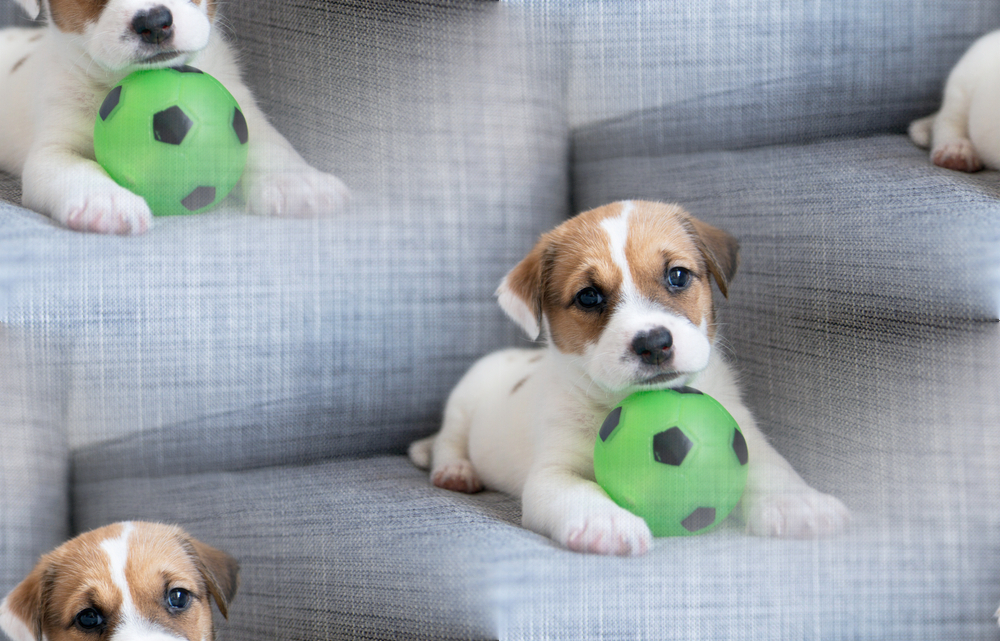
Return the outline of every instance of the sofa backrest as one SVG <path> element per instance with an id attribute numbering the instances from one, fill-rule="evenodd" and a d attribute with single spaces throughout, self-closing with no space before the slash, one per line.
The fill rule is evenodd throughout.
<path id="1" fill-rule="evenodd" d="M 910 120 L 933 112 L 939 103 L 945 77 L 962 53 L 978 36 L 1000 26 L 1000 3 L 990 0 L 713 0 L 703 1 L 639 0 L 632 2 L 579 2 L 574 10 L 568 107 L 576 158 L 587 160 L 798 143 L 829 137 L 905 130 Z"/>

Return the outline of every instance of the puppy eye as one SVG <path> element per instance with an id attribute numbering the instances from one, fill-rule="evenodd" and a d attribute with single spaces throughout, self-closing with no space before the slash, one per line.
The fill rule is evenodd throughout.
<path id="1" fill-rule="evenodd" d="M 105 621 L 103 616 L 96 610 L 92 608 L 88 608 L 78 613 L 75 618 L 75 622 L 78 627 L 85 631 L 92 631 L 103 626 Z"/>
<path id="2" fill-rule="evenodd" d="M 675 267 L 668 270 L 667 275 L 667 283 L 670 288 L 679 290 L 687 288 L 691 280 L 691 274 L 689 270 L 681 267 Z"/>
<path id="3" fill-rule="evenodd" d="M 586 310 L 592 310 L 604 304 L 605 300 L 603 295 L 600 291 L 593 287 L 588 287 L 581 290 L 576 294 L 575 301 L 580 307 Z"/>
<path id="4" fill-rule="evenodd" d="M 170 608 L 174 610 L 185 610 L 190 604 L 191 600 L 191 596 L 190 592 L 182 588 L 176 588 L 169 591 L 167 597 L 167 603 Z"/>

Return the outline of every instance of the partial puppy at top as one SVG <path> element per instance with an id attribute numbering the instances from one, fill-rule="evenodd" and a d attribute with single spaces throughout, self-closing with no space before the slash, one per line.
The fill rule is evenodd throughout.
<path id="1" fill-rule="evenodd" d="M 741 505 L 747 529 L 754 534 L 791 537 L 820 536 L 840 531 L 850 519 L 847 509 L 835 498 L 812 489 L 766 441 L 742 400 L 735 376 L 718 350 L 712 282 L 726 295 L 737 268 L 738 244 L 729 234 L 689 216 L 680 206 L 648 202 L 618 202 L 577 215 L 543 236 L 526 258 L 510 271 L 497 290 L 500 306 L 533 340 L 543 335 L 547 344 L 543 349 L 507 349 L 482 357 L 461 380 L 448 398 L 440 433 L 411 445 L 410 456 L 416 465 L 430 469 L 433 484 L 456 491 L 498 490 L 521 497 L 523 525 L 575 551 L 633 556 L 648 551 L 653 538 L 644 520 L 617 506 L 594 481 L 593 449 L 602 421 L 619 402 L 635 391 L 692 386 L 716 398 L 734 416 L 745 437 L 750 454 L 747 486 Z"/>
<path id="2" fill-rule="evenodd" d="M 112 641 L 212 641 L 215 637 L 211 605 L 213 600 L 224 617 L 228 615 L 228 607 L 237 590 L 239 566 L 229 555 L 194 539 L 177 527 L 141 522 L 124 522 L 110 525 L 82 534 L 43 556 L 34 569 L 0 604 L 0 628 L 14 641 L 64 641 L 86 639 L 106 639 Z"/>
<path id="3" fill-rule="evenodd" d="M 935 165 L 964 172 L 974 172 L 985 168 L 1000 169 L 1000 31 L 994 31 L 978 39 L 962 57 L 951 72 L 945 84 L 943 103 L 938 113 L 915 121 L 909 127 L 910 138 L 920 147 L 930 148 L 931 160 Z"/>
<path id="4" fill-rule="evenodd" d="M 349 192 L 337 178 L 311 167 L 270 124 L 242 81 L 234 53 L 215 27 L 218 0 L 15 0 L 34 19 L 44 8 L 49 19 L 45 28 L 11 28 L 0 30 L 0 170 L 22 175 L 22 204 L 76 230 L 130 235 L 147 231 L 153 219 L 146 201 L 116 184 L 94 160 L 93 133 L 95 117 L 106 94 L 129 73 L 138 70 L 192 65 L 214 76 L 231 92 L 241 106 L 250 134 L 247 166 L 237 190 L 253 213 L 282 216 L 309 216 L 331 212 L 343 206 Z"/>

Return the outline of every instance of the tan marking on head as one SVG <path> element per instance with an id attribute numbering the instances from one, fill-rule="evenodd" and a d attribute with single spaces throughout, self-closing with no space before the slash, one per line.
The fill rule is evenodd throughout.
<path id="1" fill-rule="evenodd" d="M 24 56 L 17 61 L 12 67 L 10 71 L 11 75 L 15 72 L 27 61 L 31 54 Z"/>
<path id="2" fill-rule="evenodd" d="M 50 0 L 49 5 L 50 16 L 52 20 L 60 30 L 66 33 L 83 33 L 87 26 L 97 21 L 109 0 Z"/>

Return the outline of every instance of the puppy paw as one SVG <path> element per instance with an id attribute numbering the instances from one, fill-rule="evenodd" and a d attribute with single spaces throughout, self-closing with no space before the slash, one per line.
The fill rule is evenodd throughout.
<path id="1" fill-rule="evenodd" d="M 744 515 L 748 532 L 754 535 L 789 538 L 814 538 L 832 535 L 845 530 L 850 520 L 850 513 L 843 503 L 833 496 L 821 493 L 809 487 L 782 492 L 777 492 L 758 497 L 745 497 Z"/>
<path id="2" fill-rule="evenodd" d="M 63 204 L 52 217 L 64 223 L 67 227 L 79 231 L 108 234 L 131 235 L 144 233 L 152 226 L 152 213 L 144 199 L 122 188 L 106 191 L 93 191 L 79 194 Z"/>
<path id="3" fill-rule="evenodd" d="M 620 510 L 603 513 L 595 513 L 584 516 L 568 524 L 565 529 L 565 534 L 560 542 L 573 551 L 606 555 L 635 556 L 647 553 L 651 547 L 653 538 L 648 526 L 643 519 L 624 510 Z"/>
<path id="4" fill-rule="evenodd" d="M 969 139 L 961 139 L 935 147 L 932 152 L 932 162 L 938 166 L 954 170 L 972 173 L 983 169 L 983 164 Z"/>
<path id="5" fill-rule="evenodd" d="M 432 484 L 443 489 L 471 494 L 483 490 L 483 486 L 471 463 L 466 460 L 449 462 L 441 467 L 436 467 L 431 475 Z"/>
<path id="6" fill-rule="evenodd" d="M 350 198 L 350 193 L 346 186 L 335 176 L 317 170 L 307 165 L 281 171 L 274 171 L 249 178 L 249 184 L 245 194 L 250 211 L 255 214 L 283 217 L 306 218 L 331 214 L 343 208 Z"/>

